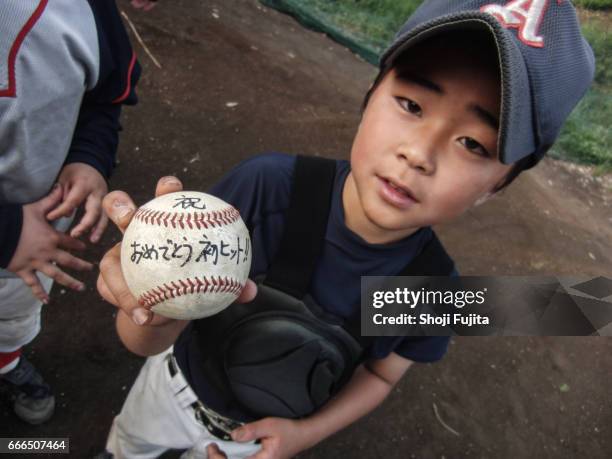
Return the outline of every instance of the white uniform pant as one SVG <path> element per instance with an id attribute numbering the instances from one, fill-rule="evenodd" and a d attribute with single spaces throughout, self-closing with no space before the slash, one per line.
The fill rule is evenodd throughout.
<path id="1" fill-rule="evenodd" d="M 211 443 L 216 443 L 228 458 L 245 458 L 258 452 L 261 446 L 253 442 L 243 443 L 221 440 L 213 435 L 197 421 L 191 404 L 196 401 L 197 397 L 180 371 L 171 377 L 166 359 L 167 354 L 173 351 L 170 349 L 147 359 L 128 395 L 120 413 L 115 418 L 107 442 L 106 450 L 113 454 L 115 459 L 141 459 L 156 458 L 169 449 L 187 449 L 181 459 L 207 458 L 206 447 Z"/>
<path id="2" fill-rule="evenodd" d="M 8 353 L 16 350 L 32 341 L 40 330 L 42 303 L 32 293 L 30 287 L 25 284 L 21 278 L 0 278 L 0 353 Z M 52 279 L 38 272 L 37 274 L 45 290 L 49 292 L 53 283 Z"/>

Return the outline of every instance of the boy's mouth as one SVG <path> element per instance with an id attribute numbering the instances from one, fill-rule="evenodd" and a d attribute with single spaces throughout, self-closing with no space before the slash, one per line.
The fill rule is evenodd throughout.
<path id="1" fill-rule="evenodd" d="M 382 185 L 380 192 L 381 195 L 384 200 L 397 207 L 403 208 L 407 208 L 414 204 L 419 202 L 408 188 L 391 179 L 378 176 L 378 178 Z"/>

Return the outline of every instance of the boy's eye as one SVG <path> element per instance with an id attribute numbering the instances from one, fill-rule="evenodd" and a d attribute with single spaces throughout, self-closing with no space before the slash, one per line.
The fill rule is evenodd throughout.
<path id="1" fill-rule="evenodd" d="M 419 104 L 409 99 L 401 97 L 397 97 L 396 99 L 399 105 L 406 111 L 414 115 L 418 116 L 422 116 L 422 110 Z"/>
<path id="2" fill-rule="evenodd" d="M 477 154 L 484 157 L 489 157 L 490 155 L 488 151 L 478 142 L 472 138 L 468 137 L 463 137 L 459 139 L 461 144 L 468 150 L 473 153 Z"/>

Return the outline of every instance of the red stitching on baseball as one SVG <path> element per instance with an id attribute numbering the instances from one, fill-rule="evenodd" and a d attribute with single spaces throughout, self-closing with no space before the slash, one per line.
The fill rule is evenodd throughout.
<path id="1" fill-rule="evenodd" d="M 187 277 L 186 281 L 189 285 L 189 293 L 192 294 L 194 293 L 194 285 L 190 279 L 188 278 Z"/>
<path id="2" fill-rule="evenodd" d="M 150 308 L 168 299 L 196 293 L 206 293 L 209 286 L 213 286 L 210 290 L 211 293 L 230 293 L 236 295 L 245 287 L 237 279 L 218 276 L 212 276 L 208 278 L 202 275 L 201 279 L 197 277 L 191 278 L 179 279 L 175 281 L 157 286 L 141 294 L 138 298 L 139 304 Z"/>
<path id="3" fill-rule="evenodd" d="M 230 206 L 219 211 L 204 212 L 182 213 L 158 211 L 142 207 L 137 210 L 134 216 L 136 220 L 144 222 L 145 224 L 176 228 L 177 226 L 183 229 L 187 226 L 191 229 L 195 228 L 199 229 L 227 225 L 235 222 L 240 218 L 240 214 L 235 208 Z"/>

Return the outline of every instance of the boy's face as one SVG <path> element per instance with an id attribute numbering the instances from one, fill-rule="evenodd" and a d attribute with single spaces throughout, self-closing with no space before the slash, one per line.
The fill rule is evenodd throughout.
<path id="1" fill-rule="evenodd" d="M 497 159 L 498 118 L 500 110 L 500 84 L 496 69 L 481 59 L 473 49 L 457 49 L 431 44 L 416 48 L 388 73 L 373 92 L 363 115 L 351 152 L 351 171 L 342 194 L 347 226 L 371 243 L 383 243 L 401 239 L 422 227 L 445 222 L 459 215 L 495 188 L 512 168 Z"/>

